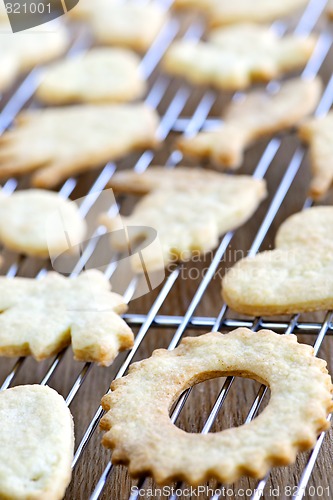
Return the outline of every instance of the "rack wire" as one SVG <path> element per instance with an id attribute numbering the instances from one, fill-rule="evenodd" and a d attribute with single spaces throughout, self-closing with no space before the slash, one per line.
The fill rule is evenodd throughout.
<path id="1" fill-rule="evenodd" d="M 118 378 L 124 375 L 143 344 L 151 327 L 176 330 L 167 349 L 174 349 L 188 330 L 198 330 L 225 331 L 244 326 L 252 329 L 269 328 L 287 335 L 293 333 L 311 334 L 316 336 L 314 348 L 317 355 L 325 336 L 333 334 L 332 311 L 327 312 L 323 321 L 301 321 L 298 314 L 284 321 L 229 317 L 230 312 L 224 303 L 216 317 L 195 314 L 226 252 L 235 235 L 230 232 L 223 237 L 205 274 L 194 294 L 184 315 L 165 315 L 160 312 L 177 283 L 181 282 L 183 265 L 179 266 L 167 276 L 147 314 L 131 313 L 123 315 L 127 322 L 138 330 L 133 347 L 126 356 L 113 378 Z M 194 112 L 190 117 L 181 116 L 191 97 L 191 88 L 182 82 L 172 94 L 162 115 L 158 133 L 162 141 L 175 131 L 180 131 L 189 136 L 206 127 L 216 119 L 209 116 L 217 99 L 217 92 L 205 91 L 200 97 Z M 150 89 L 145 101 L 154 108 L 159 109 L 171 82 L 170 78 L 156 71 L 157 66 L 170 44 L 180 32 L 181 24 L 178 19 L 171 19 L 167 24 L 143 59 L 141 65 L 143 73 L 147 78 L 154 75 Z M 274 193 L 266 212 L 250 247 L 249 254 L 254 255 L 260 250 L 299 170 L 305 154 L 303 147 L 298 145 L 291 158 Z M 6 130 L 21 109 L 29 105 L 36 89 L 43 69 L 37 68 L 26 77 L 3 107 L 0 117 L 0 132 Z M 319 35 L 316 50 L 303 72 L 304 77 L 310 78 L 319 74 L 332 47 L 332 36 L 326 28 Z M 89 190 L 89 195 L 81 205 L 80 210 L 83 216 L 87 216 L 117 168 L 116 163 L 108 163 L 98 175 Z M 307 35 L 314 29 L 326 5 L 326 0 L 311 0 L 294 30 L 298 34 Z M 77 444 L 73 464 L 74 475 L 98 426 L 103 410 L 99 407 L 87 425 L 82 437 Z M 281 137 L 274 137 L 267 145 L 253 173 L 255 178 L 264 178 L 284 143 Z M 235 378 L 227 376 L 200 433 L 204 434 L 210 431 L 226 399 Z M 304 469 L 293 499 L 300 500 L 304 495 L 326 433 L 322 433 Z M 83 270 L 93 255 L 98 241 L 105 232 L 105 228 L 98 227 L 73 268 L 71 275 L 76 275 Z M 91 491 L 87 491 L 86 499 L 99 500 L 115 469 L 110 461 Z M 91 372 L 92 364 L 85 363 L 66 396 L 66 404 L 71 405 Z M 42 386 L 48 384 L 65 362 L 65 350 L 55 357 L 39 382 Z M 333 103 L 333 76 L 330 77 L 315 115 L 325 114 Z M 0 391 L 15 385 L 15 380 L 26 361 L 21 357 L 14 364 L 0 386 Z M 250 422 L 258 413 L 267 391 L 266 386 L 261 386 L 251 406 L 244 423 Z M 135 171 L 142 172 L 154 161 L 155 155 L 153 151 L 145 151 L 132 165 Z M 91 43 L 85 32 L 78 34 L 67 56 L 77 52 L 87 50 Z M 197 20 L 182 34 L 183 38 L 199 39 L 204 31 L 204 25 Z M 176 423 L 191 392 L 190 388 L 179 398 L 170 417 L 172 422 Z M 77 185 L 77 179 L 70 178 L 61 186 L 59 193 L 66 198 L 72 195 Z M 26 260 L 20 255 L 7 269 L 7 276 L 12 277 L 19 273 Z M 165 163 L 169 167 L 174 167 L 182 161 L 180 151 L 172 150 Z M 259 482 L 251 498 L 257 500 L 264 494 L 268 477 Z M 117 258 L 115 254 L 105 270 L 106 275 L 111 278 L 117 268 Z M 19 185 L 15 179 L 9 179 L 2 188 L 10 195 Z M 135 279 L 130 282 L 124 295 L 128 301 L 133 297 L 137 283 Z M 129 496 L 130 500 L 138 499 L 138 490 L 146 485 L 146 478 L 137 482 L 138 489 Z M 38 279 L 47 269 L 47 264 L 35 274 Z M 100 388 L 102 397 L 111 383 L 111 378 L 105 387 Z M 306 199 L 303 207 L 311 206 L 312 200 Z M 161 2 L 166 10 L 169 6 L 169 1 Z M 283 32 L 286 27 L 279 22 L 279 30 Z M 169 500 L 176 500 L 177 494 L 172 494 Z M 213 495 L 210 500 L 218 500 L 219 495 Z"/>

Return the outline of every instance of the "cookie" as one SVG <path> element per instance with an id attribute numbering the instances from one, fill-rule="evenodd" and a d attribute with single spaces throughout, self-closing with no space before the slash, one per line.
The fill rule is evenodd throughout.
<path id="1" fill-rule="evenodd" d="M 267 316 L 327 310 L 333 308 L 333 263 L 332 258 L 333 244 L 322 247 L 297 247 L 290 249 L 279 249 L 263 252 L 254 257 L 249 257 L 241 260 L 227 273 L 223 280 L 222 285 L 223 298 L 229 307 L 237 312 L 252 316 Z"/>
<path id="2" fill-rule="evenodd" d="M 275 244 L 276 248 L 289 248 L 311 246 L 325 246 L 333 242 L 331 231 L 333 227 L 333 207 L 329 206 L 315 206 L 294 214 L 285 220 L 280 227 L 277 232 L 275 240 Z"/>
<path id="3" fill-rule="evenodd" d="M 68 245 L 75 246 L 83 241 L 86 231 L 86 225 L 79 212 L 77 205 L 73 202 L 64 199 L 56 193 L 42 190 L 23 190 L 15 192 L 8 197 L 0 193 L 0 242 L 9 249 L 28 255 L 45 258 L 53 255 L 57 255 L 68 249 Z M 52 218 L 52 231 L 48 230 Z M 54 224 L 54 217 L 57 217 L 57 225 Z"/>
<path id="4" fill-rule="evenodd" d="M 71 463 L 73 458 L 74 446 L 73 420 L 64 400 L 56 391 L 46 386 L 32 385 L 27 385 L 16 387 L 0 392 L 0 418 L 1 422 L 0 435 L 0 498 L 7 499 L 61 500 L 70 481 L 71 475 Z"/>
<path id="5" fill-rule="evenodd" d="M 251 24 L 241 24 L 234 26 L 212 31 L 207 42 L 179 41 L 173 43 L 164 58 L 164 69 L 172 75 L 185 77 L 189 82 L 198 85 L 202 84 L 214 86 L 220 89 L 234 90 L 245 89 L 255 82 L 260 81 L 266 82 L 272 79 L 277 78 L 289 71 L 301 68 L 306 64 L 313 52 L 316 42 L 316 36 L 303 37 L 294 35 L 289 35 L 281 38 L 268 27 Z"/>
<path id="6" fill-rule="evenodd" d="M 103 398 L 102 405 L 107 412 L 101 421 L 101 428 L 107 431 L 103 439 L 103 446 L 113 449 L 112 462 L 128 465 L 130 474 L 135 477 L 150 473 L 159 485 L 181 480 L 194 486 L 212 479 L 225 483 L 232 483 L 245 474 L 258 479 L 264 477 L 272 466 L 284 466 L 294 462 L 298 452 L 311 448 L 315 445 L 318 434 L 329 427 L 326 417 L 332 410 L 332 382 L 326 368 L 326 362 L 315 357 L 312 347 L 298 343 L 295 335 L 282 336 L 268 330 L 253 332 L 245 328 L 240 328 L 228 334 L 214 333 L 183 339 L 179 347 L 172 351 L 157 349 L 150 358 L 133 364 L 128 375 L 113 382 L 111 387 L 112 392 Z M 248 424 L 213 433 L 204 434 L 188 433 L 174 425 L 170 419 L 169 412 L 181 393 L 190 387 L 211 378 L 229 376 L 249 377 L 269 386 L 271 390 L 271 397 L 267 408 L 255 419 Z"/>
<path id="7" fill-rule="evenodd" d="M 92 30 L 94 36 L 99 43 L 106 45 L 115 45 L 127 47 L 137 51 L 144 52 L 149 48 L 160 31 L 167 18 L 167 13 L 155 3 L 138 3 L 134 1 L 130 1 L 125 3 L 109 0 L 100 0 L 92 2 L 89 0 L 80 0 L 79 4 L 71 11 L 73 17 L 82 18 L 86 19 L 90 23 Z"/>
<path id="8" fill-rule="evenodd" d="M 55 63 L 47 68 L 37 92 L 38 99 L 48 104 L 66 104 L 74 102 L 103 103 L 126 102 L 141 97 L 145 91 L 145 83 L 139 68 L 140 60 L 136 54 L 128 50 L 119 48 L 96 48 L 83 55 L 81 54 L 71 58 Z"/>
<path id="9" fill-rule="evenodd" d="M 247 176 L 233 177 L 197 168 L 178 167 L 171 170 L 160 167 L 152 167 L 142 174 L 131 172 L 121 172 L 112 177 L 111 187 L 115 189 L 139 194 L 148 193 L 136 205 L 132 214 L 128 217 L 114 218 L 104 215 L 101 220 L 111 232 L 111 244 L 115 248 L 124 252 L 144 238 L 148 238 L 150 228 L 156 229 L 163 259 L 159 258 L 154 245 L 146 246 L 142 251 L 142 256 L 146 270 L 153 271 L 169 264 L 190 259 L 194 251 L 204 253 L 216 247 L 221 236 L 230 230 L 235 229 L 247 221 L 253 214 L 266 195 L 266 182 Z M 143 272 L 142 262 L 138 255 L 133 255 L 132 264 L 135 272 Z M 132 228 L 125 233 L 128 238 L 124 238 L 123 232 L 115 230 L 123 227 Z"/>
<path id="10" fill-rule="evenodd" d="M 203 13 L 207 15 L 210 25 L 214 27 L 244 22 L 271 22 L 289 14 L 296 10 L 306 6 L 309 0 L 236 0 L 232 2 L 225 0 L 175 0 L 175 8 L 182 8 L 187 7 L 200 9 Z"/>
<path id="11" fill-rule="evenodd" d="M 50 26 L 42 26 L 17 33 L 12 33 L 7 23 L 1 23 L 0 28 L 1 33 L 0 40 L 0 63 L 1 67 L 0 86 L 1 91 L 5 90 L 16 78 L 22 72 L 30 71 L 35 65 L 45 63 L 61 55 L 67 49 L 69 42 L 69 37 L 67 31 L 62 27 L 57 25 L 57 29 L 50 31 Z"/>
<path id="12" fill-rule="evenodd" d="M 242 98 L 231 102 L 223 118 L 223 125 L 208 131 L 201 132 L 194 136 L 181 138 L 176 145 L 184 154 L 198 158 L 207 158 L 215 164 L 223 168 L 239 168 L 243 162 L 244 152 L 247 147 L 260 137 L 273 134 L 290 128 L 298 123 L 305 117 L 314 111 L 321 95 L 322 85 L 320 79 L 304 80 L 298 78 L 283 83 L 277 92 L 272 93 L 262 90 L 258 90 L 250 92 Z"/>
<path id="13" fill-rule="evenodd" d="M 224 300 L 233 310 L 245 314 L 257 316 L 264 316 L 284 314 L 295 314 L 303 312 L 319 311 L 333 308 L 333 263 L 332 259 L 333 243 L 330 233 L 333 221 L 333 207 L 314 207 L 293 215 L 282 224 L 276 235 L 276 249 L 260 253 L 254 257 L 249 257 L 241 260 L 227 273 L 222 282 L 222 292 Z"/>
<path id="14" fill-rule="evenodd" d="M 82 361 L 95 362 L 103 366 L 109 366 L 120 351 L 133 347 L 133 333 L 119 315 L 125 312 L 127 307 L 122 296 L 110 291 L 111 287 L 107 278 L 98 270 L 89 270 L 74 278 L 66 278 L 54 272 L 50 272 L 39 280 L 19 277 L 12 279 L 0 277 L 0 351 L 0 355 L 11 357 L 32 355 L 37 361 L 53 356 L 71 343 L 75 359 Z"/>
<path id="15" fill-rule="evenodd" d="M 300 138 L 310 146 L 310 157 L 312 173 L 313 177 L 310 185 L 309 196 L 315 200 L 319 200 L 327 194 L 333 182 L 333 112 L 329 112 L 325 117 L 310 119 L 306 121 L 300 126 L 299 131 Z"/>
<path id="16" fill-rule="evenodd" d="M 333 0 L 329 0 L 327 8 L 327 13 L 330 19 L 333 19 Z"/>
<path id="17" fill-rule="evenodd" d="M 15 123 L 13 128 L 5 133 L 0 140 L 0 177 L 19 175 L 36 171 L 31 179 L 34 186 L 47 188 L 54 187 L 69 177 L 101 166 L 109 161 L 116 160 L 129 153 L 141 148 L 152 147 L 156 145 L 157 139 L 156 133 L 158 125 L 158 118 L 156 112 L 143 104 L 121 105 L 89 105 L 71 106 L 59 108 L 35 109 L 21 113 Z"/>

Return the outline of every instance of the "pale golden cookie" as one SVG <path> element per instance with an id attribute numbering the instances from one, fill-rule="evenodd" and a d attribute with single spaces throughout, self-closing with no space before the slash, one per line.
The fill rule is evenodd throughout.
<path id="1" fill-rule="evenodd" d="M 6 132 L 0 140 L 0 177 L 23 174 L 35 171 L 32 180 L 33 186 L 49 188 L 55 186 L 69 177 L 101 166 L 107 162 L 118 159 L 127 154 L 141 148 L 152 147 L 156 145 L 157 141 L 156 133 L 158 125 L 158 117 L 155 111 L 143 104 L 122 105 L 85 105 L 57 108 L 37 109 L 21 113 L 15 123 L 14 128 Z"/>
<path id="2" fill-rule="evenodd" d="M 164 68 L 170 74 L 183 77 L 193 84 L 202 84 L 211 85 L 221 89 L 237 90 L 246 88 L 256 81 L 267 81 L 280 76 L 289 71 L 304 67 L 313 52 L 316 42 L 316 36 L 305 37 L 290 35 L 280 38 L 268 27 L 251 24 L 241 24 L 227 28 L 214 30 L 209 37 L 208 42 L 180 41 L 174 43 L 168 51 L 164 59 Z"/>
<path id="3" fill-rule="evenodd" d="M 59 25 L 55 28 L 50 28 L 49 25 L 42 26 L 17 33 L 12 33 L 9 25 L 5 22 L 0 24 L 0 64 L 1 68 L 0 83 L 0 90 L 4 90 L 13 82 L 20 72 L 30 71 L 35 65 L 47 62 L 61 55 L 66 49 L 69 43 L 69 39 L 67 31 Z"/>
<path id="4" fill-rule="evenodd" d="M 104 103 L 123 102 L 130 101 L 142 96 L 145 90 L 145 83 L 139 68 L 140 60 L 136 54 L 128 50 L 119 48 L 95 48 L 84 54 L 80 54 L 74 57 L 55 63 L 47 68 L 37 92 L 37 97 L 42 101 L 48 104 L 67 104 L 73 102 Z"/>
<path id="5" fill-rule="evenodd" d="M 152 167 L 142 174 L 131 172 L 121 172 L 113 177 L 111 187 L 119 190 L 143 194 L 147 192 L 146 196 L 137 203 L 132 214 L 128 217 L 111 218 L 106 215 L 100 219 L 108 229 L 115 232 L 111 237 L 111 243 L 115 248 L 124 251 L 148 235 L 149 228 L 155 229 L 162 249 L 163 259 L 156 251 L 154 245 L 150 245 L 143 249 L 142 256 L 146 269 L 152 271 L 176 262 L 189 260 L 195 251 L 203 253 L 216 247 L 220 236 L 246 222 L 253 214 L 266 195 L 266 186 L 264 181 L 245 176 L 233 177 L 197 168 L 178 167 L 171 170 L 160 167 Z M 142 263 L 138 255 L 133 255 L 132 260 L 134 272 L 143 272 Z M 128 232 L 125 239 L 122 231 L 115 231 L 124 227 L 135 228 Z"/>
<path id="6" fill-rule="evenodd" d="M 159 349 L 148 359 L 136 363 L 130 367 L 128 375 L 111 383 L 112 392 L 103 398 L 102 406 L 108 412 L 101 421 L 101 428 L 107 431 L 103 439 L 104 446 L 113 449 L 112 462 L 128 465 L 130 474 L 135 477 L 150 473 L 159 485 L 181 480 L 194 486 L 213 478 L 223 483 L 232 483 L 244 474 L 261 479 L 273 466 L 294 463 L 297 452 L 311 448 L 315 445 L 318 434 L 329 427 L 326 417 L 333 408 L 332 399 L 332 382 L 326 368 L 326 362 L 315 357 L 313 348 L 307 345 L 298 344 L 296 335 L 283 336 L 268 330 L 253 332 L 243 327 L 228 334 L 210 333 L 197 337 L 186 337 L 174 351 Z M 204 434 L 187 433 L 174 425 L 168 417 L 173 404 L 184 390 L 207 379 L 228 375 L 249 377 L 269 386 L 271 390 L 271 397 L 267 408 L 256 418 L 248 424 L 214 433 Z"/>
<path id="7" fill-rule="evenodd" d="M 313 199 L 317 200 L 326 195 L 332 184 L 333 180 L 333 112 L 329 112 L 325 117 L 310 119 L 300 126 L 299 133 L 301 139 L 307 143 L 310 147 L 311 168 L 313 177 L 310 186 L 309 194 Z"/>
<path id="8" fill-rule="evenodd" d="M 302 211 L 291 216 L 281 225 L 276 234 L 275 243 L 276 248 L 292 248 L 298 246 L 324 246 L 333 243 L 333 207 L 329 206 L 316 206 Z"/>
<path id="9" fill-rule="evenodd" d="M 333 262 L 332 258 L 333 244 L 331 243 L 324 246 L 311 245 L 277 249 L 260 253 L 254 257 L 248 257 L 241 260 L 227 273 L 222 282 L 222 292 L 223 298 L 229 307 L 238 312 L 253 316 L 267 316 L 326 310 L 333 308 Z"/>
<path id="10" fill-rule="evenodd" d="M 327 13 L 330 19 L 333 19 L 333 0 L 329 0 L 327 9 Z"/>
<path id="11" fill-rule="evenodd" d="M 64 400 L 56 391 L 46 386 L 32 385 L 27 385 L 16 387 L 0 392 L 0 487 L 0 498 L 18 500 L 61 500 L 70 481 L 71 475 L 71 463 L 73 458 L 74 446 L 73 420 Z"/>
<path id="12" fill-rule="evenodd" d="M 175 7 L 178 8 L 188 7 L 197 8 L 207 15 L 209 21 L 211 26 L 220 26 L 243 22 L 268 22 L 276 20 L 291 13 L 295 10 L 302 8 L 308 3 L 308 0 L 215 0 L 175 0 Z"/>
<path id="13" fill-rule="evenodd" d="M 71 11 L 71 16 L 79 18 L 83 18 L 89 21 L 96 40 L 100 43 L 108 45 L 116 45 L 128 47 L 138 51 L 146 51 L 150 46 L 160 31 L 167 18 L 167 14 L 155 3 L 139 3 L 135 1 L 130 1 L 125 3 L 112 0 L 80 0 L 79 4 Z"/>
<path id="14" fill-rule="evenodd" d="M 265 90 L 253 91 L 238 100 L 232 101 L 223 117 L 223 125 L 212 130 L 201 132 L 191 138 L 183 137 L 177 143 L 179 148 L 184 154 L 198 158 L 208 157 L 214 164 L 224 168 L 237 168 L 241 166 L 244 156 L 244 150 L 256 140 L 261 137 L 279 132 L 294 126 L 302 119 L 314 111 L 321 95 L 322 85 L 320 79 L 308 80 L 297 78 L 281 84 L 280 89 L 274 93 L 269 93 Z"/>
<path id="15" fill-rule="evenodd" d="M 15 251 L 32 256 L 47 257 L 59 254 L 69 249 L 69 244 L 73 247 L 83 241 L 86 230 L 86 225 L 80 214 L 77 206 L 74 202 L 64 199 L 56 193 L 42 190 L 31 189 L 14 192 L 11 196 L 7 197 L 0 192 L 0 242 L 8 248 Z"/>
<path id="16" fill-rule="evenodd" d="M 1 356 L 24 356 L 33 355 L 35 359 L 40 360 L 54 355 L 72 343 L 75 360 L 95 362 L 104 366 L 110 365 L 120 351 L 132 347 L 133 341 L 133 332 L 119 316 L 127 310 L 123 297 L 110 291 L 111 287 L 107 278 L 98 270 L 89 270 L 74 278 L 70 279 L 53 272 L 49 273 L 40 279 L 18 278 L 11 279 L 4 277 L 0 277 L 0 350 Z"/>

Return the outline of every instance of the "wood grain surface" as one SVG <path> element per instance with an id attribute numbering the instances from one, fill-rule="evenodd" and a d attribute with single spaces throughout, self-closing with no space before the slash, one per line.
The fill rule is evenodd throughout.
<path id="1" fill-rule="evenodd" d="M 265 176 L 270 194 L 252 218 L 236 232 L 194 314 L 216 318 L 223 306 L 220 294 L 221 278 L 229 267 L 248 251 L 299 144 L 295 132 L 280 136 L 282 143 Z M 79 443 L 104 394 L 128 353 L 122 353 L 110 368 L 91 367 L 70 407 L 74 417 L 76 442 Z M 96 428 L 76 468 L 65 498 L 69 500 L 88 500 L 111 455 L 101 444 L 101 432 Z M 185 314 L 213 258 L 213 254 L 202 257 L 201 262 L 190 262 L 182 266 L 180 274 L 158 314 L 181 316 Z M 200 384 L 194 388 L 176 425 L 189 432 L 200 432 L 222 386 L 225 379 L 220 378 Z M 240 425 L 244 422 L 259 387 L 258 383 L 250 380 L 237 378 L 212 428 L 212 432 Z M 286 196 L 264 239 L 261 249 L 272 248 L 276 231 L 282 221 L 291 214 L 301 209 L 306 197 L 310 176 L 309 160 L 307 153 Z M 332 456 L 332 431 L 328 431 L 304 497 L 328 500 L 333 498 Z M 309 455 L 304 453 L 299 455 L 295 465 L 272 470 L 262 498 L 290 498 L 296 487 Z M 66 398 L 84 364 L 72 361 L 72 350 L 68 349 L 55 371 L 49 383 Z M 124 500 L 128 498 L 132 486 L 138 484 L 129 478 L 125 467 L 116 467 L 108 479 L 106 486 L 101 496 L 102 500 Z M 133 360 L 138 360 L 149 356 L 154 349 L 168 346 L 176 329 L 151 327 Z M 170 83 L 158 111 L 163 114 L 178 89 L 182 88 L 190 90 L 190 97 L 181 113 L 183 117 L 190 117 L 207 89 L 193 89 L 179 80 Z M 27 358 L 11 385 L 40 382 L 53 360 L 49 360 L 39 363 Z M 256 485 L 256 481 L 245 478 L 228 488 L 222 498 L 239 500 L 249 498 Z M 247 151 L 244 165 L 236 174 L 251 174 L 257 165 L 268 142 L 264 140 L 257 143 Z M 129 313 L 148 314 L 162 287 L 162 283 L 158 288 L 129 304 Z M 50 268 L 50 263 L 21 258 L 18 275 L 34 277 L 41 267 Z M 75 199 L 85 195 L 98 175 L 99 171 L 84 175 L 79 181 L 71 197 Z M 172 151 L 176 134 L 171 133 L 156 153 L 153 163 L 164 164 Z M 318 355 L 327 360 L 329 369 L 333 374 L 333 338 L 327 334 Z M 151 480 L 147 480 L 140 498 L 169 498 L 158 491 Z M 210 115 L 219 117 L 231 95 L 220 93 Z M 1 358 L 0 363 L 0 384 L 4 380 L 16 360 Z M 320 73 L 326 85 L 330 77 L 333 59 L 332 49 Z M 4 275 L 17 256 L 4 250 L 5 263 L 1 270 Z M 131 168 L 140 155 L 133 155 L 120 163 L 118 168 Z M 299 336 L 299 340 L 312 345 L 317 338 L 314 331 Z M 303 315 L 299 321 L 311 320 L 322 321 L 324 314 Z M 323 18 L 316 29 L 332 33 L 332 29 Z M 199 335 L 209 330 L 186 328 L 184 335 Z M 194 491 L 192 496 L 182 495 L 178 498 L 190 498 L 207 499 L 207 494 Z M 120 277 L 113 285 L 126 288 Z M 135 199 L 128 199 L 125 208 L 127 212 Z M 19 181 L 19 187 L 27 187 L 28 179 Z M 333 199 L 332 194 L 325 200 L 325 204 L 331 204 Z M 236 318 L 236 314 L 228 310 L 227 317 Z M 298 19 L 294 18 L 289 23 L 291 28 Z M 157 79 L 157 72 L 151 78 L 151 84 Z M 208 485 L 213 488 L 219 486 L 213 481 Z M 266 397 L 262 409 L 270 398 Z"/>

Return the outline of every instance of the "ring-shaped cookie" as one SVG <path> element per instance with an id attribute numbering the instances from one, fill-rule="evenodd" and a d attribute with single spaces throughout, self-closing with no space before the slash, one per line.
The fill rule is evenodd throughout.
<path id="1" fill-rule="evenodd" d="M 158 484 L 165 484 L 175 480 L 183 480 L 194 486 L 211 478 L 227 483 L 233 482 L 243 474 L 262 479 L 272 466 L 289 464 L 295 460 L 297 452 L 314 446 L 318 434 L 328 427 L 327 415 L 332 409 L 332 381 L 326 369 L 326 362 L 315 357 L 312 347 L 298 343 L 295 335 L 283 336 L 268 330 L 262 330 L 255 333 L 242 327 L 228 334 L 211 333 L 197 337 L 187 337 L 174 351 L 156 350 L 150 358 L 133 364 L 128 375 L 112 383 L 112 392 L 103 398 L 102 405 L 108 412 L 101 421 L 101 427 L 108 431 L 102 440 L 105 446 L 113 449 L 112 462 L 129 465 L 129 472 L 135 477 L 150 473 Z M 172 424 L 169 416 L 170 408 L 184 390 L 204 380 L 227 375 L 232 375 L 252 378 L 269 386 L 271 391 L 271 397 L 268 405 L 258 417 L 246 425 L 204 435 L 185 432 Z"/>

